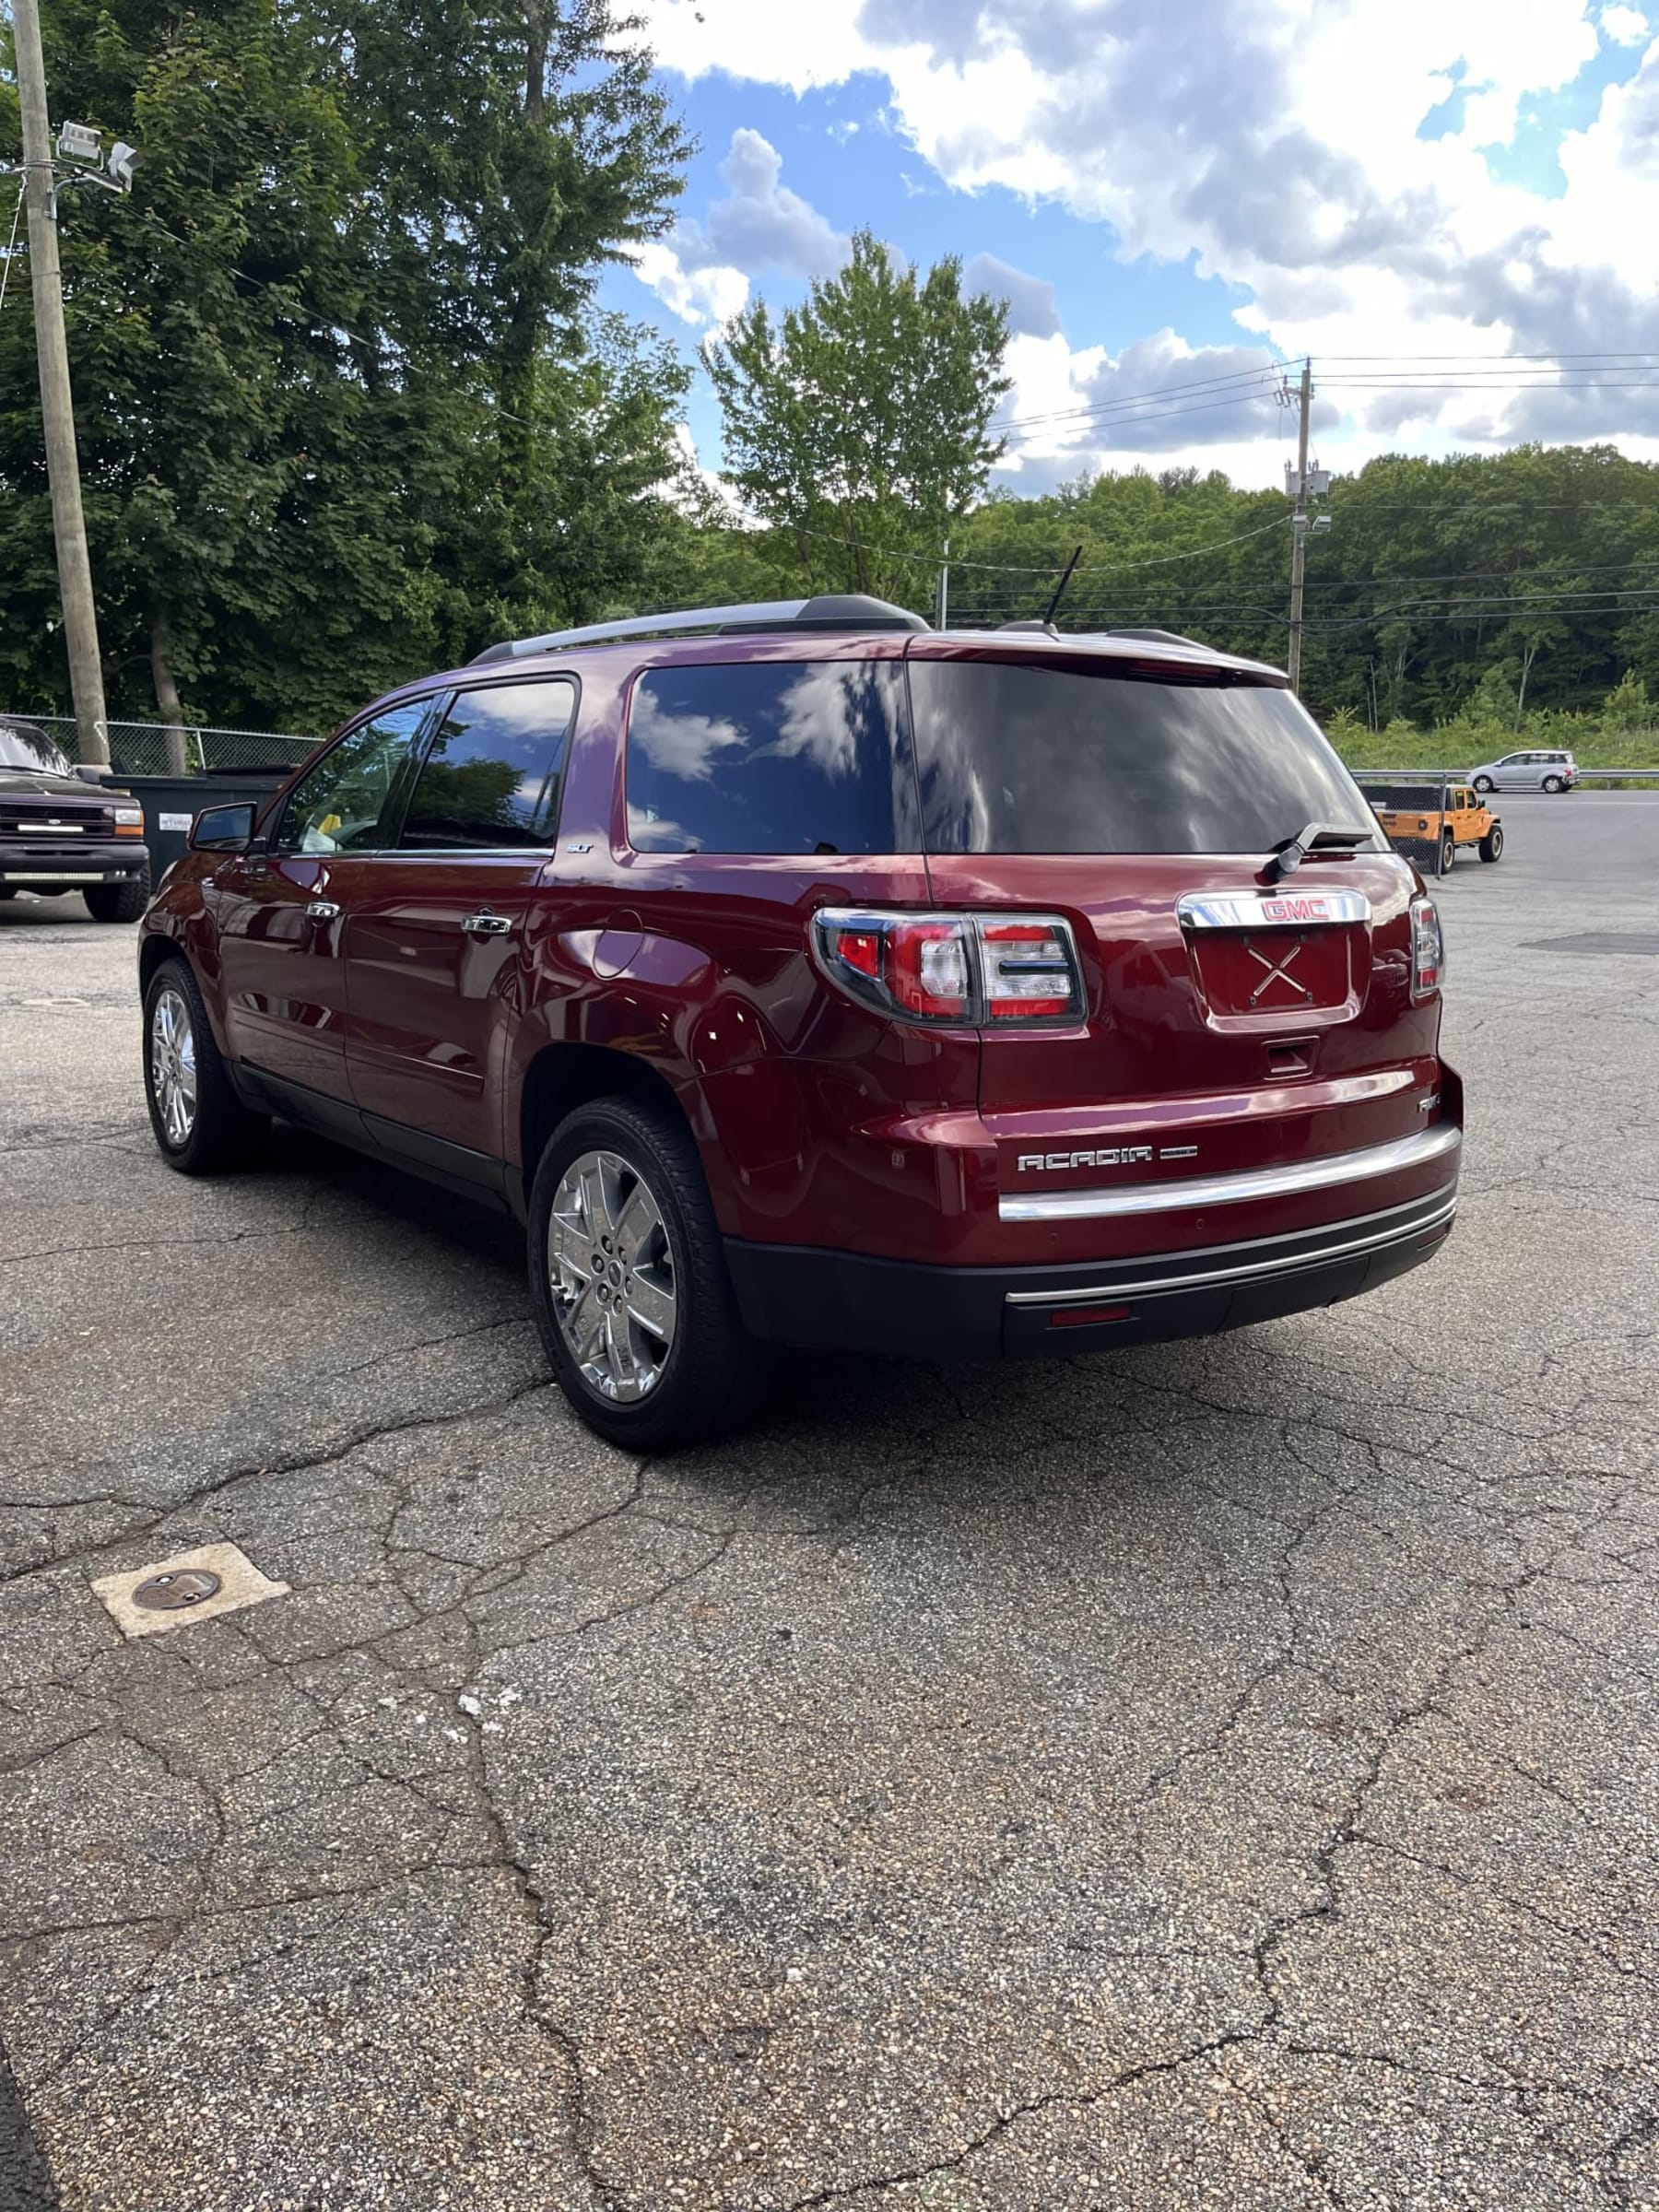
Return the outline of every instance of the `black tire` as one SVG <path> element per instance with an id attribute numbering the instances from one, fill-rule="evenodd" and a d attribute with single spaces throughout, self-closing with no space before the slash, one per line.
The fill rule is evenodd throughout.
<path id="1" fill-rule="evenodd" d="M 1544 793 L 1553 794 L 1559 794 L 1563 788 L 1563 780 L 1558 776 L 1553 775 L 1544 778 L 1542 786 Z"/>
<path id="2" fill-rule="evenodd" d="M 1491 778 L 1483 776 L 1473 779 L 1473 787 L 1476 791 L 1483 794 L 1493 791 L 1495 786 Z"/>
<path id="3" fill-rule="evenodd" d="M 1440 861 L 1440 875 L 1444 876 L 1452 874 L 1455 862 L 1455 841 L 1453 833 L 1447 832 L 1441 839 Z"/>
<path id="4" fill-rule="evenodd" d="M 1503 849 L 1503 832 L 1500 825 L 1495 823 L 1487 835 L 1479 842 L 1479 857 L 1483 862 L 1495 863 L 1500 858 Z"/>
<path id="5" fill-rule="evenodd" d="M 156 1143 L 168 1165 L 182 1174 L 206 1175 L 223 1172 L 243 1164 L 269 1126 L 268 1120 L 247 1110 L 236 1097 L 224 1059 L 215 1041 L 197 981 L 184 958 L 173 956 L 159 963 L 144 994 L 143 1055 L 146 1097 Z M 170 1127 L 158 1091 L 157 1008 L 164 994 L 171 992 L 187 1017 L 195 1082 L 195 1105 L 193 1121 L 181 1140 Z"/>
<path id="6" fill-rule="evenodd" d="M 102 924 L 132 924 L 141 919 L 149 902 L 151 892 L 150 870 L 147 862 L 140 877 L 130 881 L 86 887 L 84 893 L 85 902 L 93 920 Z"/>
<path id="7" fill-rule="evenodd" d="M 641 1453 L 669 1450 L 697 1442 L 740 1425 L 759 1401 L 765 1382 L 762 1355 L 739 1318 L 702 1170 L 689 1132 L 672 1109 L 611 1097 L 578 1108 L 555 1129 L 537 1167 L 531 1194 L 527 1236 L 530 1283 L 536 1316 L 550 1365 L 572 1409 L 597 1434 L 623 1449 Z M 645 1191 L 660 1219 L 658 1281 L 671 1280 L 675 1313 L 671 1339 L 655 1377 L 637 1399 L 618 1400 L 588 1378 L 566 1337 L 559 1317 L 566 1304 L 554 1291 L 548 1230 L 556 1195 L 568 1168 L 589 1152 L 612 1155 Z M 648 1344 L 624 1313 L 621 1332 L 637 1344 Z M 585 1293 L 571 1308 L 580 1312 Z"/>

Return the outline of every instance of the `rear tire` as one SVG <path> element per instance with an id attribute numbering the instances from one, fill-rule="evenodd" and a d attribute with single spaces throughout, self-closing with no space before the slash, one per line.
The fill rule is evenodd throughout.
<path id="1" fill-rule="evenodd" d="M 199 986 L 185 959 L 174 957 L 160 962 L 144 995 L 143 1054 L 146 1097 L 155 1139 L 166 1163 L 180 1173 L 206 1176 L 242 1165 L 259 1138 L 268 1131 L 268 1120 L 247 1110 L 236 1096 L 225 1061 L 215 1041 Z"/>
<path id="2" fill-rule="evenodd" d="M 1448 832 L 1442 837 L 1441 850 L 1439 873 L 1442 876 L 1451 875 L 1455 863 L 1455 841 L 1453 835 Z"/>
<path id="3" fill-rule="evenodd" d="M 1554 794 L 1560 793 L 1563 788 L 1563 781 L 1559 776 L 1553 775 L 1544 778 L 1542 787 L 1545 793 Z"/>
<path id="4" fill-rule="evenodd" d="M 579 1107 L 554 1130 L 536 1170 L 530 1199 L 527 1244 L 532 1295 L 547 1355 L 571 1409 L 596 1433 L 622 1449 L 641 1453 L 673 1450 L 739 1426 L 758 1402 L 765 1381 L 762 1356 L 739 1317 L 705 1180 L 689 1131 L 669 1109 L 614 1097 Z"/>
<path id="5" fill-rule="evenodd" d="M 104 924 L 132 924 L 141 919 L 149 902 L 151 892 L 150 871 L 147 864 L 139 878 L 132 881 L 89 886 L 84 891 L 85 902 L 93 920 Z"/>
<path id="6" fill-rule="evenodd" d="M 1479 857 L 1483 862 L 1495 863 L 1500 858 L 1503 849 L 1503 834 L 1501 826 L 1495 824 L 1479 843 Z"/>

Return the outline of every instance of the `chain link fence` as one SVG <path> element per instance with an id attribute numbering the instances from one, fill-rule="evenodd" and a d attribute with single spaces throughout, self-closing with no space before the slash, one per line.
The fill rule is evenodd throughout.
<path id="1" fill-rule="evenodd" d="M 320 742 L 316 735 L 197 725 L 175 725 L 112 720 L 105 724 L 112 771 L 117 775 L 201 775 L 243 769 L 288 769 L 299 765 Z M 77 754 L 77 726 L 73 717 L 22 713 L 5 717 L 46 732 L 73 761 Z"/>

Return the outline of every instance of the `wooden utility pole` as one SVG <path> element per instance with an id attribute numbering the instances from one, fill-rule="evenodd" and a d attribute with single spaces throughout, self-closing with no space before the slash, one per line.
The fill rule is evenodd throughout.
<path id="1" fill-rule="evenodd" d="M 62 608 L 81 764 L 108 771 L 108 735 L 95 606 L 86 538 L 63 306 L 51 134 L 37 0 L 13 0 L 14 43 L 19 93 L 37 358 Z"/>
<path id="2" fill-rule="evenodd" d="M 1296 500 L 1292 521 L 1293 539 L 1288 666 L 1291 690 L 1300 693 L 1306 542 L 1309 524 L 1308 483 L 1312 378 L 1311 357 L 1305 358 L 1300 390 L 1299 453 Z"/>
<path id="3" fill-rule="evenodd" d="M 1297 693 L 1303 686 L 1303 576 L 1307 568 L 1307 420 L 1314 410 L 1314 364 L 1310 355 L 1303 361 L 1303 409 L 1300 413 L 1300 429 L 1296 433 L 1296 510 L 1289 521 L 1289 653 L 1285 664 L 1289 671 L 1289 687 Z"/>

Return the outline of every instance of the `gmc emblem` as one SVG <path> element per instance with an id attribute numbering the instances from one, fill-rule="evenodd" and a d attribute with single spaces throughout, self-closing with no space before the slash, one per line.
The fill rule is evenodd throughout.
<path id="1" fill-rule="evenodd" d="M 1261 902 L 1264 920 L 1281 923 L 1297 922 L 1322 922 L 1329 918 L 1326 901 L 1321 897 L 1298 896 L 1265 899 Z"/>
<path id="2" fill-rule="evenodd" d="M 1150 1162 L 1154 1155 L 1149 1146 L 1128 1147 L 1018 1156 L 1018 1171 L 1062 1171 L 1079 1167 L 1107 1168 Z"/>

